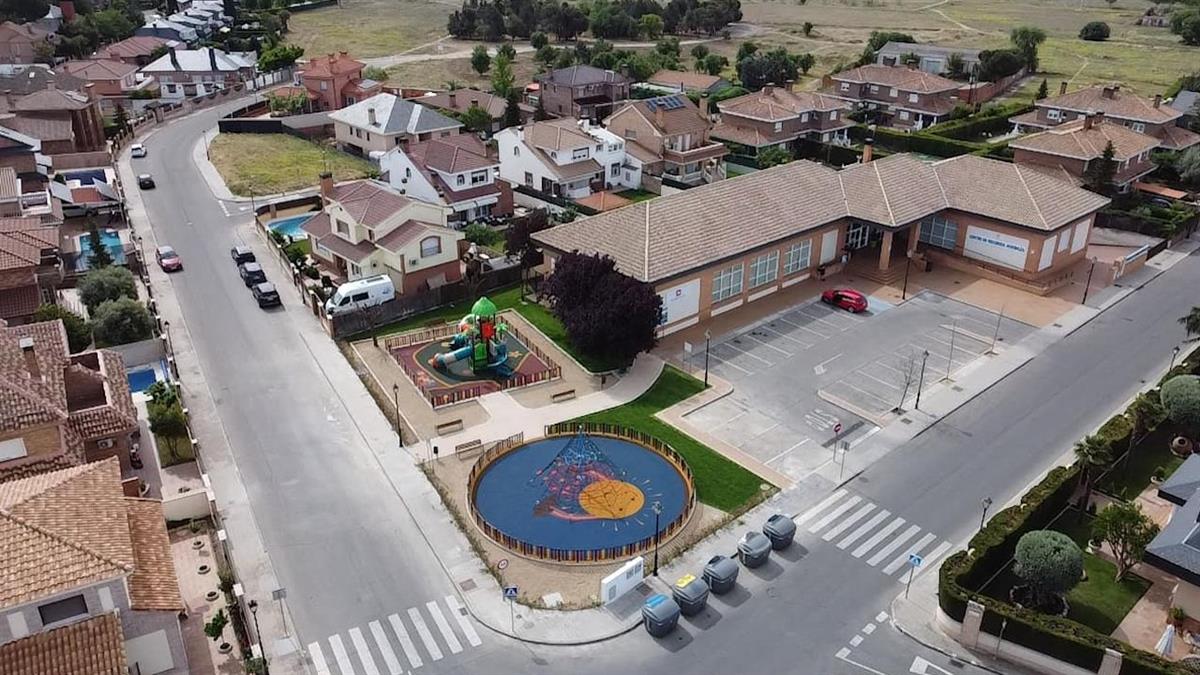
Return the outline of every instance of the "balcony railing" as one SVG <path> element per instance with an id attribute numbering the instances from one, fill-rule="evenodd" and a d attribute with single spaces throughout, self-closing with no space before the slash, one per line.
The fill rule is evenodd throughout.
<path id="1" fill-rule="evenodd" d="M 710 143 L 710 144 L 690 149 L 685 151 L 681 151 L 664 148 L 663 156 L 664 160 L 678 164 L 684 164 L 702 161 L 723 156 L 729 152 L 723 143 Z"/>

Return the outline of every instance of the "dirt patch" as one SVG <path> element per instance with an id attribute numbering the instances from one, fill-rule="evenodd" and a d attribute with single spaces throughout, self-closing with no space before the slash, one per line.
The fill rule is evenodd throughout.
<path id="1" fill-rule="evenodd" d="M 344 50 L 358 58 L 372 57 L 394 54 L 432 41 L 446 34 L 447 18 L 461 4 L 454 2 L 429 2 L 418 0 L 345 0 L 337 6 L 295 13 L 289 21 L 288 42 L 302 46 L 308 58 Z"/>

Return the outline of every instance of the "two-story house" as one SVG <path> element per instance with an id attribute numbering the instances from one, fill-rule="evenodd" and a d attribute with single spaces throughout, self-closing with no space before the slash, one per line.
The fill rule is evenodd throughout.
<path id="1" fill-rule="evenodd" d="M 56 303 L 58 285 L 62 282 L 62 270 L 59 258 L 59 226 L 43 224 L 39 218 L 12 218 L 0 218 L 0 320 L 10 325 L 26 323 L 40 305 Z"/>
<path id="2" fill-rule="evenodd" d="M 961 85 L 955 81 L 911 67 L 896 67 L 874 64 L 868 64 L 829 76 L 830 83 L 824 87 L 825 93 L 848 102 L 859 108 L 878 112 L 877 123 L 904 129 L 921 129 L 946 120 L 958 102 L 957 93 Z"/>
<path id="3" fill-rule="evenodd" d="M 329 111 L 338 110 L 375 96 L 382 91 L 382 83 L 363 79 L 362 74 L 365 64 L 350 57 L 346 51 L 313 58 L 303 65 L 299 75 L 302 86 L 307 90 L 313 108 L 318 111 Z"/>
<path id="4" fill-rule="evenodd" d="M 42 152 L 48 155 L 72 152 L 94 152 L 108 149 L 103 127 L 103 117 L 93 84 L 84 83 L 81 92 L 61 89 L 50 83 L 47 88 L 16 99 L 9 108 L 16 118 L 0 123 L 42 141 Z M 65 140 L 63 130 L 66 125 L 70 125 L 70 146 L 53 147 L 53 141 Z"/>
<path id="5" fill-rule="evenodd" d="M 142 73 L 156 78 L 160 84 L 162 99 L 175 100 L 207 95 L 253 78 L 257 65 L 239 55 L 228 53 L 209 47 L 193 50 L 180 50 L 170 46 L 167 53 L 141 69 Z"/>
<path id="6" fill-rule="evenodd" d="M 428 92 L 424 95 L 408 99 L 420 104 L 449 114 L 460 115 L 464 114 L 474 106 L 483 109 L 493 121 L 486 132 L 489 136 L 503 128 L 503 121 L 507 107 L 507 102 L 504 98 L 491 93 L 473 89 L 460 89 L 440 92 Z"/>
<path id="7" fill-rule="evenodd" d="M 1074 121 L 1040 132 L 1018 138 L 1010 142 L 1009 146 L 1014 152 L 1014 163 L 1048 170 L 1051 174 L 1083 186 L 1089 167 L 1095 162 L 1100 162 L 1107 145 L 1111 143 L 1114 151 L 1113 160 L 1117 164 L 1112 184 L 1121 192 L 1128 191 L 1133 182 L 1157 168 L 1151 159 L 1151 152 L 1160 145 L 1158 139 L 1136 132 L 1120 124 L 1107 122 L 1103 113 L 1096 113 Z"/>
<path id="8" fill-rule="evenodd" d="M 339 274 L 350 280 L 382 274 L 390 276 L 398 294 L 412 294 L 459 280 L 462 276 L 462 264 L 459 258 L 458 244 L 464 234 L 445 226 L 449 209 L 443 206 L 408 198 L 388 184 L 373 180 L 361 180 L 335 185 L 330 173 L 321 176 L 322 211 L 302 224 L 310 240 L 313 254 L 338 270 Z"/>
<path id="9" fill-rule="evenodd" d="M 158 94 L 158 82 L 154 77 L 141 74 L 137 65 L 123 61 L 99 59 L 66 61 L 58 67 L 60 71 L 93 85 L 95 94 L 99 97 L 101 111 L 111 115 L 123 100 L 145 91 L 152 96 Z"/>
<path id="10" fill-rule="evenodd" d="M 461 134 L 412 144 L 393 149 L 380 158 L 380 167 L 390 185 L 403 195 L 425 202 L 444 205 L 450 209 L 446 222 L 452 226 L 462 226 L 484 217 L 512 215 L 513 201 L 511 187 L 503 181 L 496 180 L 500 165 L 499 161 L 488 156 L 487 148 L 479 138 L 472 134 Z"/>
<path id="11" fill-rule="evenodd" d="M 160 55 L 169 47 L 182 47 L 182 43 L 173 40 L 152 36 L 134 36 L 100 48 L 94 57 L 101 59 L 119 61 L 141 67 L 150 63 L 156 55 Z"/>
<path id="12" fill-rule="evenodd" d="M 1160 149 L 1175 151 L 1182 150 L 1200 143 L 1200 135 L 1176 125 L 1183 112 L 1162 104 L 1162 96 L 1144 97 L 1122 90 L 1119 85 L 1095 86 L 1068 92 L 1067 83 L 1063 82 L 1057 95 L 1037 101 L 1033 111 L 1010 118 L 1016 132 L 1022 133 L 1051 128 L 1067 122 L 1085 118 L 1088 113 L 1104 113 L 1106 123 L 1120 124 L 1158 139 Z"/>
<path id="13" fill-rule="evenodd" d="M 32 185 L 45 181 L 50 169 L 48 168 L 49 160 L 42 152 L 42 141 L 22 133 L 9 127 L 17 116 L 0 116 L 0 168 L 8 168 L 13 170 L 18 178 Z"/>
<path id="14" fill-rule="evenodd" d="M 160 18 L 156 18 L 148 21 L 134 31 L 134 36 L 148 36 L 157 37 L 183 44 L 195 44 L 199 38 L 197 32 L 190 26 L 183 25 Z"/>
<path id="15" fill-rule="evenodd" d="M 1177 126 L 1187 129 L 1196 129 L 1200 123 L 1200 92 L 1193 91 L 1184 89 L 1178 92 L 1168 105 L 1181 113 L 1181 117 L 1176 121 Z"/>
<path id="16" fill-rule="evenodd" d="M 15 64 L 32 64 L 53 54 L 53 46 L 50 33 L 31 23 L 23 24 L 18 24 L 11 21 L 0 22 L 0 63 Z"/>
<path id="17" fill-rule="evenodd" d="M 0 328 L 0 390 L 4 405 L 0 406 L 0 482 L 112 457 L 118 460 L 121 472 L 130 472 L 129 453 L 139 428 L 121 355 L 111 350 L 92 350 L 70 355 L 65 330 L 60 320 Z"/>
<path id="18" fill-rule="evenodd" d="M 435 138 L 443 138 L 458 134 L 463 124 L 436 111 L 388 93 L 381 93 L 367 99 L 333 112 L 328 116 L 333 120 L 336 142 L 343 150 L 363 156 L 381 155 L 394 148 Z"/>
<path id="19" fill-rule="evenodd" d="M 630 79 L 618 73 L 588 65 L 578 65 L 551 71 L 535 78 L 539 85 L 539 102 L 543 110 L 551 116 L 593 120 L 601 119 L 612 112 L 616 104 L 629 98 Z"/>
<path id="20" fill-rule="evenodd" d="M 798 91 L 791 87 L 783 88 L 768 85 L 758 91 L 717 103 L 722 118 L 712 131 L 712 137 L 751 148 L 755 152 L 772 147 L 785 147 L 797 139 L 808 138 L 818 141 L 839 144 L 849 143 L 849 130 L 854 124 L 849 115 L 852 109 L 850 104 L 838 98 L 816 92 Z"/>
<path id="21" fill-rule="evenodd" d="M 728 152 L 724 144 L 709 138 L 712 124 L 708 116 L 685 95 L 677 94 L 640 100 L 628 103 L 604 120 L 605 129 L 625 140 L 625 152 L 640 160 L 644 174 L 667 177 L 691 186 L 721 180 L 725 174 L 723 158 Z M 702 97 L 701 104 L 707 108 L 707 99 Z"/>
<path id="22" fill-rule="evenodd" d="M 0 640 L 0 673 L 184 675 L 189 672 L 179 616 L 186 608 L 180 593 L 161 502 L 126 496 L 115 458 L 0 484 L 0 530 L 4 543 L 0 558 Z"/>
<path id="23" fill-rule="evenodd" d="M 510 183 L 555 196 L 571 199 L 582 198 L 609 188 L 638 188 L 641 184 L 642 162 L 626 152 L 625 140 L 613 133 L 582 120 L 563 118 L 536 122 L 522 126 L 505 129 L 495 135 L 501 163 L 500 177 Z"/>
<path id="24" fill-rule="evenodd" d="M 976 71 L 980 62 L 980 50 L 941 46 L 929 44 L 907 43 L 889 41 L 876 53 L 876 63 L 885 66 L 909 66 L 908 61 L 915 57 L 917 69 L 937 75 L 950 75 L 950 61 L 956 57 L 962 64 L 962 74 L 966 75 Z"/>

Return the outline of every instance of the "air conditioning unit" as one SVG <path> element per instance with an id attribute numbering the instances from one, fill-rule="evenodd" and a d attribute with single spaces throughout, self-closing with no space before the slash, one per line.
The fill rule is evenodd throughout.
<path id="1" fill-rule="evenodd" d="M 412 266 L 417 266 L 419 263 L 418 259 L 410 259 L 409 261 L 409 265 Z"/>
<path id="2" fill-rule="evenodd" d="M 112 449 L 115 445 L 114 439 L 106 438 L 107 439 L 102 439 L 97 442 L 98 448 L 103 450 Z"/>

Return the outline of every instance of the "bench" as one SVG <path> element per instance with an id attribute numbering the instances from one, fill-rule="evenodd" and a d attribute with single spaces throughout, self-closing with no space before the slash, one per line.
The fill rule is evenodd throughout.
<path id="1" fill-rule="evenodd" d="M 571 400 L 577 397 L 574 389 L 571 389 L 551 394 L 552 403 L 557 403 Z"/>
<path id="2" fill-rule="evenodd" d="M 455 446 L 455 454 L 461 454 L 465 452 L 482 449 L 482 441 L 479 439 L 475 439 L 470 441 L 459 444 Z"/>
<path id="3" fill-rule="evenodd" d="M 444 434 L 460 431 L 464 428 L 463 423 L 461 419 L 456 419 L 446 422 L 440 423 L 436 425 L 436 431 L 438 435 L 446 435 Z"/>

